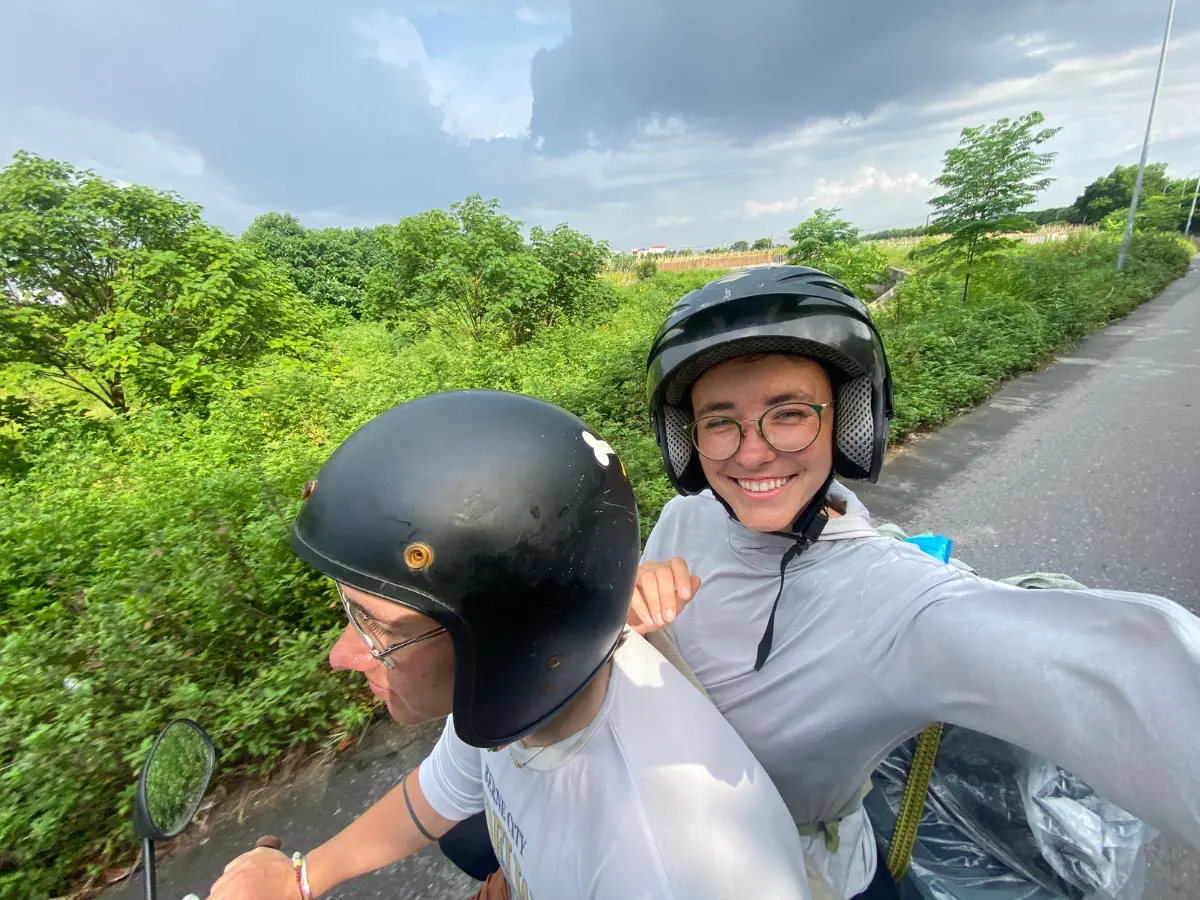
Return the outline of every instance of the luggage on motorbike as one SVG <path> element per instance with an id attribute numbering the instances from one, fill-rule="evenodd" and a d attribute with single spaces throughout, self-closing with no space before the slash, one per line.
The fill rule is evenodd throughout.
<path id="1" fill-rule="evenodd" d="M 873 789 L 863 803 L 905 900 L 1140 900 L 1144 886 L 1147 846 L 1158 833 L 1135 817 L 1096 794 L 1088 785 L 1053 763 L 1006 742 L 957 726 L 937 724 L 894 750 L 872 774 Z M 909 538 L 896 526 L 884 525 L 878 531 L 915 544 L 950 565 L 973 571 L 970 566 L 950 556 L 951 540 L 934 534 Z M 1052 588 L 1079 589 L 1085 587 L 1064 574 L 1034 573 L 1001 580 L 1027 589 Z"/>

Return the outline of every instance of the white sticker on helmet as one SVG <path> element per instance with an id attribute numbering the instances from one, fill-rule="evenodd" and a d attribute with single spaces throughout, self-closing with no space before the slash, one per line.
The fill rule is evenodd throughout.
<path id="1" fill-rule="evenodd" d="M 592 448 L 597 460 L 602 466 L 607 467 L 609 463 L 609 456 L 616 456 L 615 452 L 608 443 L 585 431 L 582 434 L 584 441 Z"/>

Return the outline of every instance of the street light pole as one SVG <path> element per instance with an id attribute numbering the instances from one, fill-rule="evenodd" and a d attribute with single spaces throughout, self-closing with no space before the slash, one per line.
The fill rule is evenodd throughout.
<path id="1" fill-rule="evenodd" d="M 1197 196 L 1200 195 L 1200 174 L 1198 174 L 1196 186 L 1194 190 L 1193 199 L 1186 225 L 1184 233 L 1185 237 L 1190 237 L 1190 229 L 1197 203 Z"/>
<path id="2" fill-rule="evenodd" d="M 1131 239 L 1140 192 L 1142 186 L 1154 112 L 1165 61 L 1175 7 L 1175 0 L 1170 0 L 1168 16 L 1148 118 L 1147 126 L 1125 231 L 1119 253 L 1117 264 L 1118 272 L 1123 269 Z"/>

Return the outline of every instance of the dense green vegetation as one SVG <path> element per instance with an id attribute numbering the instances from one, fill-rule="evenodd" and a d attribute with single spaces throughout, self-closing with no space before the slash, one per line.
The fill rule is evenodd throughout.
<path id="1" fill-rule="evenodd" d="M 344 622 L 331 584 L 298 563 L 286 538 L 305 481 L 346 434 L 391 405 L 432 391 L 481 386 L 534 394 L 580 414 L 617 448 L 636 487 L 645 533 L 671 493 L 647 420 L 643 391 L 645 354 L 660 320 L 680 296 L 721 273 L 643 271 L 639 280 L 620 286 L 599 276 L 608 248 L 564 226 L 521 236 L 518 224 L 480 197 L 373 229 L 307 230 L 289 215 L 263 215 L 240 240 L 201 223 L 197 209 L 166 193 L 116 186 L 58 163 L 21 155 L 0 176 L 0 535 L 0 849 L 0 898 L 47 898 L 93 877 L 134 848 L 127 824 L 136 773 L 155 733 L 173 716 L 188 716 L 208 727 L 220 754 L 220 772 L 265 772 L 294 747 L 332 747 L 363 728 L 376 709 L 356 676 L 328 672 L 327 651 Z M 893 301 L 875 313 L 897 378 L 896 438 L 933 426 L 986 396 L 1005 377 L 1043 363 L 1081 335 L 1144 301 L 1185 270 L 1192 250 L 1174 235 L 1137 233 L 1125 273 L 1113 269 L 1119 235 L 1092 232 L 1056 244 L 1007 246 L 974 273 L 968 302 L 950 273 L 920 274 L 900 284 Z M 882 262 L 832 212 L 797 226 L 804 257 L 856 285 L 879 278 Z"/>

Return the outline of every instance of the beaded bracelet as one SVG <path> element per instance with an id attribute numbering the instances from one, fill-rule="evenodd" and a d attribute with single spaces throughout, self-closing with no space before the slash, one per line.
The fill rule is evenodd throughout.
<path id="1" fill-rule="evenodd" d="M 308 882 L 305 855 L 297 851 L 292 855 L 292 862 L 297 879 L 297 883 L 303 900 L 313 900 L 313 896 Z"/>

